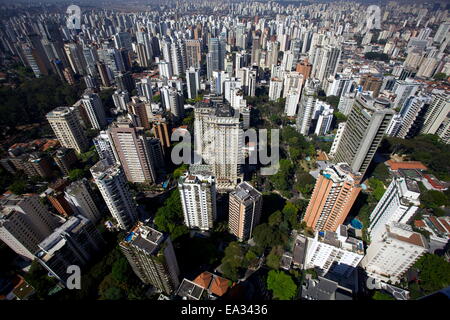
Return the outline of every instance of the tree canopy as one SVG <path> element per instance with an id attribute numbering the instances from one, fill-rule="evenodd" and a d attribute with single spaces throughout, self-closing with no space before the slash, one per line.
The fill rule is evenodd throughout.
<path id="1" fill-rule="evenodd" d="M 283 300 L 290 300 L 295 297 L 297 290 L 297 286 L 292 279 L 292 277 L 281 271 L 270 270 L 268 274 L 267 283 L 268 289 L 272 291 L 274 299 Z"/>
<path id="2" fill-rule="evenodd" d="M 432 254 L 427 253 L 420 258 L 413 266 L 418 269 L 419 273 L 419 283 L 415 286 L 410 286 L 411 290 L 411 297 L 414 298 L 429 294 L 447 287 L 450 286 L 450 264 L 442 257 Z"/>
<path id="3" fill-rule="evenodd" d="M 164 205 L 157 210 L 155 217 L 154 222 L 158 229 L 160 231 L 169 233 L 172 241 L 184 234 L 188 232 L 187 228 L 183 223 L 183 218 L 182 207 L 179 194 L 179 191 L 176 189 L 171 192 L 170 197 L 165 200 Z"/>

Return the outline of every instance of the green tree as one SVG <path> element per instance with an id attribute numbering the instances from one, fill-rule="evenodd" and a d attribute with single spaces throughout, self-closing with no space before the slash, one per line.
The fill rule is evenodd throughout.
<path id="1" fill-rule="evenodd" d="M 171 237 L 172 241 L 184 234 L 188 233 L 188 229 L 186 227 L 183 223 L 183 216 L 181 202 L 178 190 L 174 189 L 164 203 L 164 206 L 160 207 L 157 211 L 154 220 L 155 225 L 157 226 L 158 230 L 169 233 Z"/>
<path id="2" fill-rule="evenodd" d="M 381 199 L 384 194 L 385 190 L 385 186 L 384 186 L 383 182 L 375 178 L 370 178 L 368 181 L 369 186 L 370 186 L 373 191 L 372 192 L 373 197 L 378 201 Z"/>
<path id="3" fill-rule="evenodd" d="M 17 195 L 20 195 L 26 193 L 27 187 L 27 183 L 23 180 L 15 180 L 8 188 L 8 190 Z"/>
<path id="4" fill-rule="evenodd" d="M 268 222 L 270 227 L 278 226 L 282 221 L 282 213 L 278 210 L 272 214 L 269 218 Z"/>
<path id="5" fill-rule="evenodd" d="M 444 73 L 440 72 L 441 73 L 436 73 L 434 77 L 433 77 L 434 79 L 439 81 L 441 80 L 445 80 L 447 77 L 448 76 Z"/>
<path id="6" fill-rule="evenodd" d="M 85 175 L 85 171 L 82 169 L 73 169 L 69 171 L 69 179 L 72 181 L 76 181 L 82 179 Z"/>
<path id="7" fill-rule="evenodd" d="M 419 273 L 419 285 L 418 290 L 412 290 L 411 295 L 412 298 L 416 298 L 421 296 L 426 295 L 444 288 L 450 286 L 450 264 L 442 257 L 432 254 L 427 253 L 420 258 L 413 266 L 418 269 Z"/>
<path id="8" fill-rule="evenodd" d="M 332 107 L 337 108 L 339 103 L 340 98 L 338 96 L 330 95 L 331 96 L 327 96 L 326 100 Z"/>
<path id="9" fill-rule="evenodd" d="M 105 292 L 103 298 L 106 300 L 120 300 L 124 298 L 125 298 L 125 293 L 121 288 L 115 287 L 109 287 Z"/>
<path id="10" fill-rule="evenodd" d="M 384 293 L 380 291 L 376 291 L 372 297 L 373 300 L 394 300 L 396 299 L 389 294 L 385 293 Z"/>
<path id="11" fill-rule="evenodd" d="M 268 274 L 267 283 L 267 288 L 273 292 L 273 298 L 280 300 L 290 300 L 295 297 L 297 290 L 297 286 L 292 279 L 292 277 L 281 271 L 270 270 Z"/>
<path id="12" fill-rule="evenodd" d="M 336 122 L 339 123 L 347 121 L 347 117 L 342 113 L 338 111 L 335 111 L 334 114 L 333 114 L 336 119 Z"/>
<path id="13" fill-rule="evenodd" d="M 112 277 L 116 280 L 120 282 L 127 282 L 127 280 L 129 280 L 132 275 L 132 271 L 128 262 L 125 257 L 121 257 L 120 259 L 115 262 L 112 266 Z"/>

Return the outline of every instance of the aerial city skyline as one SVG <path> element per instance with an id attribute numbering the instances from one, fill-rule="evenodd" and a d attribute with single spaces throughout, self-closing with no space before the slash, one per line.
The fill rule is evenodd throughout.
<path id="1" fill-rule="evenodd" d="M 2 300 L 70 301 L 75 300 L 255 301 L 286 300 L 300 304 L 310 300 L 411 300 L 447 297 L 450 284 L 450 56 L 450 6 L 447 2 L 269 1 L 198 1 L 99 1 L 0 2 L 0 189 L 0 296 Z"/>

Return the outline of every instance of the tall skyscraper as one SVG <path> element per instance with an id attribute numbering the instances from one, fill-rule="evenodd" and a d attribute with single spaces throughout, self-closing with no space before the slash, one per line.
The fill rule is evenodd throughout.
<path id="1" fill-rule="evenodd" d="M 216 218 L 216 189 L 214 177 L 207 173 L 203 174 L 195 174 L 187 172 L 178 180 L 178 187 L 182 204 L 185 224 L 189 229 L 197 228 L 201 230 L 209 230 L 213 228 L 213 224 Z"/>
<path id="2" fill-rule="evenodd" d="M 450 95 L 442 91 L 438 91 L 433 93 L 431 102 L 424 116 L 424 121 L 423 126 L 420 132 L 422 134 L 435 134 L 444 121 L 446 120 L 447 116 L 450 112 Z"/>
<path id="3" fill-rule="evenodd" d="M 183 119 L 184 115 L 184 102 L 182 93 L 174 87 L 165 86 L 160 89 L 161 95 L 161 99 L 163 106 L 165 110 L 170 112 L 172 116 L 175 121 L 179 121 Z"/>
<path id="4" fill-rule="evenodd" d="M 84 152 L 88 147 L 88 141 L 86 136 L 77 117 L 75 108 L 71 107 L 57 107 L 57 108 L 48 113 L 46 117 L 50 124 L 57 138 L 60 142 L 62 146 L 67 148 L 74 149 L 79 153 Z"/>
<path id="5" fill-rule="evenodd" d="M 334 163 L 343 162 L 348 163 L 354 172 L 359 172 L 364 175 L 371 162 L 374 155 L 380 144 L 382 139 L 395 112 L 389 108 L 389 101 L 382 99 L 373 99 L 369 96 L 363 95 L 359 95 L 356 99 L 352 109 L 350 113 L 337 150 L 334 159 Z"/>
<path id="6" fill-rule="evenodd" d="M 118 161 L 118 157 L 115 152 L 115 150 L 112 143 L 112 139 L 108 133 L 108 131 L 101 131 L 97 137 L 93 138 L 93 142 L 96 150 L 99 156 L 100 161 L 101 160 L 106 160 L 108 164 L 112 165 L 116 163 Z"/>
<path id="7" fill-rule="evenodd" d="M 269 86 L 269 100 L 272 101 L 276 101 L 280 98 L 281 98 L 283 87 L 283 82 L 281 79 L 274 77 L 270 79 Z"/>
<path id="8" fill-rule="evenodd" d="M 212 71 L 220 71 L 224 70 L 224 59 L 226 51 L 225 47 L 225 43 L 222 39 L 216 38 L 210 38 L 208 43 L 207 66 L 208 79 L 212 79 Z"/>
<path id="9" fill-rule="evenodd" d="M 87 89 L 84 93 L 81 100 L 84 108 L 85 109 L 91 123 L 91 127 L 98 130 L 102 130 L 107 124 L 106 117 L 103 105 L 101 100 L 98 94 L 89 89 Z"/>
<path id="10" fill-rule="evenodd" d="M 368 275 L 374 278 L 385 282 L 390 281 L 395 284 L 400 281 L 401 277 L 421 256 L 427 252 L 429 246 L 427 240 L 422 234 L 412 231 L 411 226 L 405 224 L 392 222 L 392 223 L 384 226 L 384 231 L 381 236 L 371 243 L 367 249 L 366 254 L 361 262 L 361 266 L 365 269 Z"/>
<path id="11" fill-rule="evenodd" d="M 116 108 L 117 113 L 122 112 L 127 110 L 127 103 L 130 102 L 130 97 L 128 92 L 126 91 L 124 91 L 116 90 L 112 96 L 113 101 Z M 139 87 L 138 85 L 138 89 L 139 91 Z"/>
<path id="12" fill-rule="evenodd" d="M 322 86 L 325 80 L 330 76 L 335 76 L 340 59 L 341 53 L 341 49 L 337 47 L 327 45 L 325 46 L 318 46 L 315 50 L 313 61 L 313 65 L 312 69 L 311 76 L 319 80 Z"/>
<path id="13" fill-rule="evenodd" d="M 229 226 L 230 232 L 236 236 L 241 241 L 245 241 L 252 237 L 252 233 L 255 226 L 259 224 L 262 207 L 262 194 L 247 182 L 242 182 L 237 187 L 229 196 Z"/>
<path id="14" fill-rule="evenodd" d="M 153 96 L 151 80 L 151 78 L 143 78 L 138 82 L 136 84 L 136 88 L 139 96 L 144 97 L 149 101 L 151 101 Z"/>
<path id="15" fill-rule="evenodd" d="M 20 196 L 12 194 L 6 194 L 0 200 L 0 239 L 14 251 L 18 254 L 33 261 L 35 252 L 38 248 L 38 244 L 53 232 L 58 225 L 57 219 L 52 215 L 40 201 L 38 195 L 33 195 L 29 194 Z"/>
<path id="16" fill-rule="evenodd" d="M 431 100 L 431 97 L 424 95 L 418 96 L 413 96 L 407 99 L 400 111 L 401 121 L 401 125 L 399 129 L 396 134 L 397 137 L 402 138 L 411 138 L 416 135 L 423 124 L 423 117 L 426 111 Z"/>
<path id="17" fill-rule="evenodd" d="M 80 215 L 76 215 L 70 217 L 66 222 L 56 229 L 38 245 L 38 249 L 36 253 L 37 260 L 57 279 L 65 285 L 68 278 L 71 274 L 67 272 L 68 267 L 72 265 L 83 267 L 100 251 L 105 242 L 96 228 L 93 223 L 86 218 Z"/>
<path id="18" fill-rule="evenodd" d="M 289 117 L 294 117 L 297 113 L 298 104 L 300 97 L 300 92 L 297 90 L 292 89 L 287 95 L 286 98 L 284 113 Z"/>
<path id="19" fill-rule="evenodd" d="M 206 103 L 204 102 L 199 102 L 194 109 L 195 115 L 194 125 L 195 135 L 195 152 L 202 157 L 203 161 L 211 166 L 212 172 L 216 180 L 217 188 L 219 191 L 226 190 L 232 190 L 236 187 L 238 180 L 242 178 L 241 169 L 241 165 L 243 162 L 243 133 L 242 129 L 243 123 L 237 115 L 236 111 L 227 103 L 211 102 Z"/>
<path id="20" fill-rule="evenodd" d="M 136 275 L 140 278 L 143 283 L 151 285 L 167 294 L 173 293 L 179 285 L 179 276 L 180 272 L 174 250 L 170 238 L 166 235 L 149 226 L 145 225 L 139 221 L 119 245 L 123 253 L 127 259 Z"/>
<path id="21" fill-rule="evenodd" d="M 150 123 L 148 117 L 148 110 L 151 110 L 150 102 L 143 97 L 135 96 L 131 97 L 131 101 L 127 103 L 128 114 L 131 118 L 133 123 L 136 127 L 141 127 L 147 130 L 150 129 Z"/>
<path id="22" fill-rule="evenodd" d="M 375 208 L 370 215 L 370 224 L 368 229 L 372 242 L 383 233 L 385 229 L 385 225 L 391 223 L 391 222 L 408 223 L 418 209 L 420 202 L 419 200 L 420 192 L 417 182 L 413 180 L 402 178 L 398 178 L 394 177 L 394 178 Z"/>
<path id="23" fill-rule="evenodd" d="M 119 164 L 109 165 L 105 160 L 101 160 L 90 169 L 92 175 L 96 184 L 112 215 L 121 229 L 128 230 L 135 224 L 138 218 L 138 215 L 136 207 L 129 190 L 128 183 L 122 170 Z"/>
<path id="24" fill-rule="evenodd" d="M 343 223 L 361 190 L 360 183 L 362 176 L 358 173 L 352 172 L 351 168 L 346 163 L 338 163 L 327 168 L 321 173 L 317 179 L 314 189 L 303 220 L 305 221 L 307 226 L 315 230 L 321 231 L 325 230 L 330 231 L 336 231 L 339 225 Z"/>
<path id="25" fill-rule="evenodd" d="M 135 127 L 127 117 L 121 117 L 115 122 L 114 122 L 109 131 L 114 149 L 126 175 L 128 181 L 135 183 L 154 183 L 157 179 L 154 164 L 152 160 L 151 151 L 148 142 L 148 138 L 143 131 L 143 127 Z"/>
<path id="26" fill-rule="evenodd" d="M 196 69 L 192 67 L 191 67 L 187 70 L 186 74 L 186 78 L 188 97 L 189 99 L 193 99 L 197 98 L 199 89 L 200 89 L 200 84 L 199 73 L 198 69 Z"/>
<path id="27" fill-rule="evenodd" d="M 186 55 L 186 67 L 189 68 L 193 67 L 194 68 L 198 69 L 200 68 L 201 56 L 201 44 L 199 40 L 193 40 L 189 39 L 184 41 L 185 45 Z"/>
<path id="28" fill-rule="evenodd" d="M 307 80 L 300 99 L 298 115 L 296 122 L 297 131 L 299 131 L 303 135 L 309 135 L 311 128 L 311 122 L 317 99 L 318 82 L 310 79 L 311 80 Z"/>
<path id="29" fill-rule="evenodd" d="M 75 181 L 65 188 L 65 197 L 72 209 L 75 214 L 81 215 L 89 219 L 92 223 L 96 223 L 102 216 L 102 215 L 98 208 L 92 195 L 93 191 L 89 185 L 88 179 L 84 178 L 81 180 Z"/>
<path id="30" fill-rule="evenodd" d="M 420 88 L 421 84 L 411 79 L 407 79 L 405 80 L 397 80 L 395 84 L 394 83 L 393 91 L 396 95 L 396 97 L 393 104 L 395 108 L 402 108 L 404 104 L 409 97 L 414 96 L 417 91 Z"/>

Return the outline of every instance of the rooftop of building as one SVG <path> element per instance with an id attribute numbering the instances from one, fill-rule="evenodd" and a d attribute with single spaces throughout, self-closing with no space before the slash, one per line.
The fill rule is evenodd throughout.
<path id="1" fill-rule="evenodd" d="M 131 244 L 151 254 L 153 254 L 159 251 L 160 245 L 165 239 L 164 234 L 149 226 L 144 224 L 143 222 L 138 222 L 125 237 L 122 241 L 122 244 Z"/>
<path id="2" fill-rule="evenodd" d="M 200 300 L 202 297 L 203 293 L 205 289 L 201 286 L 192 281 L 191 281 L 187 279 L 183 279 L 178 289 L 176 294 L 188 300 Z"/>
<path id="3" fill-rule="evenodd" d="M 195 174 L 188 171 L 186 173 L 179 178 L 179 183 L 182 184 L 193 184 L 206 183 L 210 183 L 210 184 L 214 182 L 214 177 L 210 175 L 206 174 L 196 173 Z"/>
<path id="4" fill-rule="evenodd" d="M 206 290 L 210 293 L 220 297 L 224 295 L 232 285 L 231 281 L 227 279 L 211 273 L 206 271 L 199 275 L 194 279 L 194 283 L 195 283 Z"/>
<path id="5" fill-rule="evenodd" d="M 352 292 L 339 286 L 337 282 L 319 276 L 318 279 L 308 279 L 306 285 L 303 285 L 302 294 L 302 298 L 310 300 L 352 300 Z"/>
<path id="6" fill-rule="evenodd" d="M 250 200 L 254 200 L 262 195 L 262 194 L 247 182 L 241 182 L 232 193 L 233 195 L 242 201 Z"/>
<path id="7" fill-rule="evenodd" d="M 40 249 L 36 254 L 36 256 L 45 261 L 51 258 L 55 252 L 56 252 L 64 246 L 66 242 L 64 235 L 65 233 L 72 234 L 77 233 L 88 222 L 87 218 L 80 216 L 74 216 L 69 217 L 62 225 L 57 228 L 46 238 L 37 245 Z"/>
<path id="8" fill-rule="evenodd" d="M 57 117 L 66 115 L 72 112 L 73 110 L 73 108 L 66 106 L 59 106 L 61 107 L 57 107 L 51 111 L 47 113 L 47 117 Z"/>
<path id="9" fill-rule="evenodd" d="M 388 167 L 390 167 L 391 170 L 396 171 L 400 169 L 409 169 L 424 170 L 428 170 L 428 169 L 424 164 L 419 161 L 397 161 L 390 159 L 385 162 Z"/>
<path id="10" fill-rule="evenodd" d="M 343 249 L 362 255 L 364 254 L 364 246 L 363 241 L 352 237 L 348 237 L 347 227 L 343 225 L 340 225 L 336 232 L 328 231 L 321 231 L 317 232 L 317 239 L 321 242 L 330 245 L 334 246 L 334 247 Z"/>
<path id="11" fill-rule="evenodd" d="M 323 170 L 322 174 L 325 178 L 330 179 L 331 179 L 336 182 L 343 179 L 348 179 L 358 184 L 362 178 L 362 174 L 358 172 L 353 172 L 350 166 L 346 163 L 339 163 L 337 164 L 333 164 Z"/>
<path id="12" fill-rule="evenodd" d="M 401 223 L 397 223 L 393 222 L 392 224 L 386 225 L 387 237 L 411 244 L 417 246 L 422 247 L 428 249 L 428 243 L 426 239 L 422 234 L 412 231 L 411 226 Z"/>
<path id="13" fill-rule="evenodd" d="M 98 176 L 98 178 L 101 178 L 107 175 L 113 174 L 116 170 L 119 170 L 120 166 L 119 164 L 111 165 L 105 160 L 99 160 L 95 165 L 90 168 L 91 173 Z"/>

